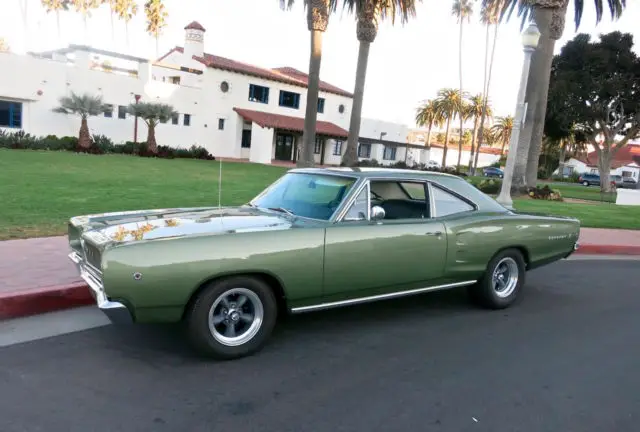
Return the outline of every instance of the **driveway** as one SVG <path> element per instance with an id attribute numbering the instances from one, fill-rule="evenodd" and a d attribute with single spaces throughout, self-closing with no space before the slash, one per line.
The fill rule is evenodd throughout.
<path id="1" fill-rule="evenodd" d="M 266 350 L 252 357 L 230 362 L 208 362 L 195 357 L 176 328 L 138 326 L 129 329 L 107 326 L 0 348 L 0 430 L 4 432 L 135 431 L 229 431 L 489 431 L 613 432 L 638 430 L 640 418 L 640 330 L 638 261 L 584 261 L 563 261 L 530 273 L 523 301 L 509 311 L 478 310 L 467 302 L 464 290 L 435 293 L 400 300 L 291 317 L 279 326 Z"/>

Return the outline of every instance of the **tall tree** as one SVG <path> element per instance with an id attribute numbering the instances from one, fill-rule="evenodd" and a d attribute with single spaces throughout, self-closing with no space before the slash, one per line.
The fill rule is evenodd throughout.
<path id="1" fill-rule="evenodd" d="M 100 0 L 69 0 L 70 4 L 74 6 L 76 12 L 81 14 L 83 19 L 84 27 L 85 39 L 88 35 L 88 29 L 87 24 L 88 18 L 90 18 L 93 10 L 97 9 L 103 2 Z"/>
<path id="2" fill-rule="evenodd" d="M 484 141 L 484 132 L 491 129 L 485 127 L 485 123 L 487 111 L 487 104 L 489 99 L 491 79 L 495 56 L 496 46 L 499 28 L 499 15 L 501 2 L 498 2 L 493 5 L 483 5 L 481 12 L 481 22 L 486 26 L 485 43 L 484 87 L 483 90 L 485 105 L 480 120 L 478 141 L 477 142 L 477 149 L 474 160 L 471 174 L 474 175 L 477 168 L 479 154 L 479 150 Z M 489 61 L 489 52 L 490 30 L 492 26 L 494 30 L 492 48 Z"/>
<path id="3" fill-rule="evenodd" d="M 526 186 L 535 187 L 537 179 L 538 158 L 541 148 L 548 94 L 551 65 L 556 41 L 561 38 L 564 31 L 566 17 L 570 0 L 482 0 L 484 5 L 490 5 L 494 6 L 503 1 L 505 2 L 500 6 L 502 17 L 506 14 L 510 17 L 516 6 L 524 24 L 531 16 L 535 21 L 541 33 L 538 47 L 532 56 L 529 79 L 525 98 L 528 103 L 526 115 L 527 121 L 521 132 L 516 157 L 516 163 L 514 168 L 513 185 L 514 193 Z M 604 14 L 605 8 L 609 10 L 613 19 L 619 18 L 626 6 L 626 0 L 593 0 L 596 14 L 596 25 L 600 22 Z M 585 0 L 573 0 L 575 26 L 576 32 L 579 28 L 584 10 Z"/>
<path id="4" fill-rule="evenodd" d="M 109 108 L 104 104 L 101 96 L 95 96 L 88 94 L 78 94 L 71 92 L 70 96 L 64 96 L 59 99 L 59 106 L 53 109 L 54 112 L 65 114 L 74 114 L 80 116 L 81 120 L 81 125 L 78 138 L 78 145 L 80 149 L 90 149 L 92 141 L 88 126 L 88 117 L 100 115 Z"/>
<path id="5" fill-rule="evenodd" d="M 138 12 L 138 6 L 135 0 L 115 0 L 115 12 L 119 19 L 123 21 L 125 26 L 125 36 L 127 45 L 129 45 L 129 38 L 128 25 L 130 21 Z"/>
<path id="6" fill-rule="evenodd" d="M 61 37 L 60 13 L 69 9 L 70 0 L 41 0 L 41 4 L 45 9 L 47 13 L 55 12 L 56 17 L 56 21 L 58 36 L 59 40 Z"/>
<path id="7" fill-rule="evenodd" d="M 142 118 L 148 127 L 147 144 L 147 150 L 152 154 L 157 154 L 157 143 L 155 135 L 155 129 L 159 122 L 167 122 L 177 113 L 171 105 L 159 103 L 140 102 L 135 104 L 130 104 L 127 111 L 132 115 Z"/>
<path id="8" fill-rule="evenodd" d="M 428 100 L 422 103 L 422 105 L 417 108 L 415 120 L 418 127 L 427 127 L 427 136 L 425 146 L 427 149 L 431 149 L 431 139 L 433 126 L 440 127 L 443 122 L 443 118 L 436 106 L 434 101 Z"/>
<path id="9" fill-rule="evenodd" d="M 598 169 L 600 174 L 602 192 L 609 192 L 611 186 L 609 182 L 611 163 L 617 152 L 631 140 L 640 136 L 640 101 L 637 96 L 640 92 L 640 59 L 633 50 L 633 36 L 627 33 L 613 32 L 602 36 L 599 41 L 591 42 L 589 35 L 580 34 L 565 45 L 553 61 L 549 92 L 556 104 L 561 102 L 562 106 L 552 105 L 554 111 L 562 109 L 567 124 L 572 124 L 585 132 L 598 157 Z"/>
<path id="10" fill-rule="evenodd" d="M 465 21 L 470 22 L 470 19 L 473 13 L 473 9 L 471 0 L 454 0 L 452 8 L 452 15 L 456 17 L 459 25 L 459 88 L 460 94 L 464 95 L 463 84 L 463 66 L 462 62 L 463 56 L 463 25 Z M 462 111 L 459 116 L 460 123 L 459 146 L 457 169 L 459 170 L 462 150 L 463 138 L 463 128 L 466 117 L 466 112 Z"/>
<path id="11" fill-rule="evenodd" d="M 162 0 L 147 0 L 144 6 L 144 9 L 146 17 L 146 32 L 153 37 L 156 43 L 156 58 L 159 57 L 159 39 L 164 27 L 166 26 L 166 19 L 168 15 L 164 4 Z"/>
<path id="12" fill-rule="evenodd" d="M 419 0 L 343 0 L 345 5 L 350 12 L 355 12 L 357 21 L 356 35 L 359 42 L 359 48 L 353 102 L 351 110 L 350 124 L 346 150 L 342 160 L 343 164 L 349 166 L 354 166 L 358 162 L 357 152 L 362 110 L 364 90 L 370 46 L 375 40 L 377 35 L 379 22 L 387 18 L 394 24 L 397 16 L 403 24 L 416 14 L 415 5 Z"/>
<path id="13" fill-rule="evenodd" d="M 446 131 L 445 133 L 442 162 L 442 168 L 446 168 L 446 160 L 449 142 L 450 130 L 451 121 L 456 119 L 462 104 L 462 99 L 458 89 L 449 88 L 445 88 L 438 91 L 438 95 L 434 102 L 434 106 L 438 116 L 446 123 Z"/>
<path id="14" fill-rule="evenodd" d="M 314 166 L 313 150 L 315 145 L 319 86 L 322 55 L 322 49 L 323 35 L 327 30 L 330 14 L 336 10 L 338 0 L 304 0 L 306 11 L 307 26 L 310 33 L 310 51 L 305 115 L 302 144 L 299 148 L 300 156 L 297 160 L 297 166 L 302 167 Z M 280 8 L 285 9 L 290 9 L 296 1 L 292 0 L 280 0 Z"/>
<path id="15" fill-rule="evenodd" d="M 460 122 L 459 138 L 458 143 L 458 155 L 456 168 L 459 172 L 461 164 L 461 159 L 465 137 L 464 139 L 465 132 L 463 126 L 466 121 L 470 118 L 470 114 L 469 103 L 467 99 L 467 95 L 465 93 L 461 93 L 461 97 L 460 97 L 457 115 Z"/>
<path id="16" fill-rule="evenodd" d="M 475 155 L 478 150 L 479 152 L 479 144 L 476 149 L 476 144 L 479 127 L 479 122 L 483 115 L 490 117 L 492 117 L 492 111 L 485 97 L 481 94 L 473 95 L 469 100 L 468 111 L 468 117 L 473 119 L 473 129 L 470 156 L 468 166 L 468 171 L 472 176 L 474 173 L 473 168 L 474 161 L 478 159 Z"/>
<path id="17" fill-rule="evenodd" d="M 497 117 L 496 122 L 491 129 L 495 141 L 501 143 L 501 150 L 500 155 L 503 156 L 504 154 L 506 144 L 510 141 L 513 128 L 513 124 L 514 120 L 512 116 L 506 116 L 502 117 Z"/>

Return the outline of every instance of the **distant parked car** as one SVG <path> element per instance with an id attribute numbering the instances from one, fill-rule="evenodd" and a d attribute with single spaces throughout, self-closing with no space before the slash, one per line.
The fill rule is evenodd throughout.
<path id="1" fill-rule="evenodd" d="M 494 167 L 487 167 L 483 168 L 483 175 L 486 177 L 495 177 L 502 178 L 504 177 L 504 173 L 501 169 Z"/>
<path id="2" fill-rule="evenodd" d="M 583 185 L 589 187 L 587 186 L 595 185 L 599 186 L 600 184 L 600 176 L 597 174 L 581 174 L 579 178 L 578 177 L 578 182 Z"/>
<path id="3" fill-rule="evenodd" d="M 601 182 L 599 174 L 588 174 L 584 173 L 586 174 L 581 174 L 578 180 L 579 183 L 587 187 L 592 185 L 599 186 Z M 624 182 L 622 176 L 618 175 L 612 175 L 609 177 L 612 186 L 618 187 L 624 187 Z"/>
<path id="4" fill-rule="evenodd" d="M 426 166 L 427 168 L 436 169 L 440 168 L 440 164 L 436 161 L 432 160 L 429 160 L 426 164 Z"/>
<path id="5" fill-rule="evenodd" d="M 620 186 L 617 187 L 628 189 L 638 189 L 638 183 L 635 179 L 627 177 L 624 177 L 622 181 Z"/>

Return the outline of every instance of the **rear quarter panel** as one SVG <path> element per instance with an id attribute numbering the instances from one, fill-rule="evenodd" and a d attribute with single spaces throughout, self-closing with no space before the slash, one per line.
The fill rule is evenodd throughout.
<path id="1" fill-rule="evenodd" d="M 324 242 L 324 227 L 312 227 L 258 232 L 189 237 L 136 243 L 110 249 L 105 253 L 103 282 L 107 295 L 114 300 L 122 301 L 136 309 L 137 315 L 144 316 L 146 309 L 154 309 L 155 316 L 141 320 L 174 320 L 177 313 L 181 311 L 197 288 L 212 278 L 243 273 L 265 273 L 277 279 L 286 290 L 288 301 L 293 302 L 322 295 L 322 281 Z M 138 271 L 142 276 L 138 281 L 132 276 Z"/>
<path id="2" fill-rule="evenodd" d="M 447 230 L 448 251 L 446 270 L 448 276 L 463 278 L 480 278 L 490 260 L 497 252 L 506 248 L 515 247 L 523 251 L 529 267 L 561 258 L 572 250 L 579 237 L 579 224 L 576 220 L 549 217 L 522 215 L 510 213 L 486 213 L 471 215 L 460 215 L 442 218 Z"/>

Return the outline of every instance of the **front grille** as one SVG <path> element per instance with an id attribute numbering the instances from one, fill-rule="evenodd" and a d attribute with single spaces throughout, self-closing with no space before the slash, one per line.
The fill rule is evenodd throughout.
<path id="1" fill-rule="evenodd" d="M 100 250 L 95 246 L 87 242 L 83 242 L 83 249 L 84 259 L 86 263 L 98 270 L 101 271 L 101 257 Z"/>

